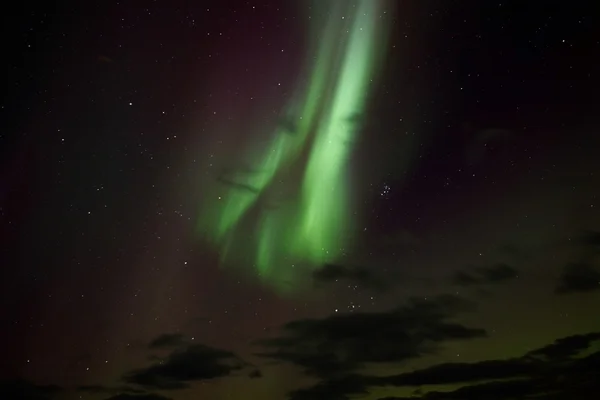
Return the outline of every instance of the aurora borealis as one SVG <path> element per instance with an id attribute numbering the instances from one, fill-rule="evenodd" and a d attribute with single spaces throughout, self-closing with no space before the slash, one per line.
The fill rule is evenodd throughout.
<path id="1" fill-rule="evenodd" d="M 3 351 L 0 373 L 0 400 L 516 400 L 586 400 L 600 389 L 600 184 L 600 142 L 596 95 L 600 84 L 594 2 L 580 0 L 567 4 L 529 1 L 363 0 L 140 0 L 89 2 L 62 0 L 57 2 L 17 3 L 3 14 L 6 84 L 0 111 L 0 326 Z"/>
<path id="2" fill-rule="evenodd" d="M 282 111 L 282 121 L 290 121 L 276 127 L 271 143 L 247 171 L 229 173 L 218 181 L 225 186 L 208 195 L 208 204 L 203 203 L 198 230 L 220 246 L 224 263 L 231 261 L 235 252 L 238 264 L 255 265 L 262 279 L 274 282 L 280 288 L 290 288 L 283 283 L 292 279 L 292 264 L 316 269 L 328 262 L 335 262 L 346 247 L 352 245 L 353 234 L 351 177 L 348 171 L 348 161 L 361 126 L 370 92 L 385 59 L 389 20 L 381 17 L 382 11 L 391 12 L 390 2 L 364 1 L 314 2 L 315 12 L 319 17 L 310 23 L 310 49 L 305 58 L 306 66 L 289 103 Z"/>

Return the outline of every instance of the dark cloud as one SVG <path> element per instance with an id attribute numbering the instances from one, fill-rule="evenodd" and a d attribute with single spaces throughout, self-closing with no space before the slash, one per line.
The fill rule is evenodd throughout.
<path id="1" fill-rule="evenodd" d="M 257 369 L 252 371 L 247 375 L 252 379 L 261 378 L 263 376 L 261 371 Z"/>
<path id="2" fill-rule="evenodd" d="M 586 246 L 588 246 L 593 248 L 597 250 L 600 250 L 600 231 L 586 231 L 581 235 L 580 239 L 580 243 Z"/>
<path id="3" fill-rule="evenodd" d="M 512 260 L 517 261 L 523 261 L 531 258 L 531 252 L 522 247 L 511 244 L 507 244 L 502 246 L 498 249 L 499 254 L 503 256 L 509 256 Z"/>
<path id="4" fill-rule="evenodd" d="M 554 343 L 528 353 L 527 353 L 526 357 L 542 357 L 543 359 L 555 361 L 562 361 L 574 357 L 583 351 L 589 348 L 593 341 L 594 342 L 600 340 L 600 332 L 594 332 L 583 335 L 575 335 L 564 338 L 558 339 Z"/>
<path id="5" fill-rule="evenodd" d="M 491 267 L 485 268 L 480 268 L 479 272 L 484 278 L 488 283 L 497 283 L 506 281 L 517 277 L 518 273 L 516 269 L 506 264 L 498 264 Z"/>
<path id="6" fill-rule="evenodd" d="M 357 395 L 363 395 L 368 394 L 368 386 L 365 381 L 365 377 L 358 375 L 348 375 L 341 378 L 326 380 L 319 383 L 309 388 L 299 389 L 291 392 L 288 397 L 289 400 L 346 400 L 352 398 L 357 398 Z"/>
<path id="7" fill-rule="evenodd" d="M 600 273 L 590 265 L 586 263 L 572 263 L 567 265 L 566 265 L 561 275 L 555 291 L 560 294 L 578 293 L 595 291 L 600 289 Z"/>
<path id="8" fill-rule="evenodd" d="M 142 390 L 136 389 L 132 387 L 125 386 L 115 387 L 100 385 L 83 385 L 76 388 L 77 391 L 80 392 L 98 394 L 117 394 L 122 393 L 137 394 L 141 394 L 146 393 Z"/>
<path id="9" fill-rule="evenodd" d="M 459 271 L 454 274 L 452 279 L 455 284 L 462 286 L 467 286 L 476 285 L 481 283 L 479 277 L 473 275 L 473 274 L 465 272 L 466 271 Z"/>
<path id="10" fill-rule="evenodd" d="M 459 312 L 470 309 L 474 304 L 455 296 L 442 296 L 431 299 L 412 299 L 404 306 L 388 312 L 336 314 L 324 319 L 309 319 L 293 321 L 285 325 L 283 336 L 258 342 L 267 350 L 258 355 L 276 360 L 290 362 L 301 367 L 310 375 L 331 378 L 352 372 L 367 363 L 382 362 L 401 362 L 437 351 L 444 342 L 450 340 L 465 340 L 487 336 L 484 330 L 470 328 L 448 320 Z"/>
<path id="11" fill-rule="evenodd" d="M 463 286 L 468 286 L 484 284 L 496 284 L 508 281 L 517 277 L 518 273 L 516 269 L 506 264 L 501 263 L 488 267 L 484 267 L 474 268 L 470 271 L 458 271 L 453 277 L 453 282 L 458 285 Z"/>
<path id="12" fill-rule="evenodd" d="M 178 347 L 182 346 L 186 344 L 183 334 L 162 334 L 156 338 L 149 344 L 149 348 L 153 349 L 164 348 L 171 348 Z"/>
<path id="13" fill-rule="evenodd" d="M 357 285 L 363 288 L 382 290 L 386 287 L 384 280 L 379 277 L 372 271 L 363 267 L 348 267 L 331 264 L 327 264 L 314 272 L 313 275 L 314 282 L 318 284 L 327 284 L 341 281 L 345 281 L 350 284 Z"/>
<path id="14" fill-rule="evenodd" d="M 260 190 L 248 184 L 243 183 L 234 181 L 225 177 L 218 177 L 217 180 L 221 183 L 228 186 L 232 187 L 232 188 L 248 192 L 255 194 L 259 194 Z"/>
<path id="15" fill-rule="evenodd" d="M 246 364 L 231 352 L 200 345 L 192 345 L 185 348 L 176 350 L 166 358 L 146 368 L 133 371 L 124 377 L 125 382 L 139 385 L 146 388 L 169 390 L 187 388 L 190 382 L 206 380 L 223 377 L 243 368 Z"/>
<path id="16" fill-rule="evenodd" d="M 349 400 L 372 389 L 384 387 L 415 388 L 411 397 L 387 397 L 379 400 L 419 399 L 434 400 L 507 400 L 535 398 L 537 400 L 571 400 L 588 399 L 589 393 L 597 392 L 600 388 L 600 351 L 584 357 L 584 351 L 589 350 L 594 342 L 600 340 L 600 331 L 588 334 L 567 337 L 517 358 L 485 361 L 473 363 L 447 363 L 415 371 L 392 376 L 370 376 L 355 374 L 324 380 L 312 387 L 293 391 L 288 398 L 292 400 Z M 459 387 L 452 391 L 435 391 L 436 385 L 455 385 Z"/>
<path id="17" fill-rule="evenodd" d="M 56 397 L 63 391 L 60 387 L 53 385 L 37 385 L 29 381 L 20 379 L 5 381 L 0 382 L 0 399 L 21 400 L 50 400 L 58 398 Z"/>
<path id="18" fill-rule="evenodd" d="M 597 393 L 600 388 L 600 351 L 585 357 L 574 357 L 581 354 L 577 352 L 570 357 L 565 358 L 560 361 L 554 360 L 533 360 L 527 356 L 517 359 L 495 361 L 496 366 L 490 371 L 486 371 L 484 365 L 488 362 L 469 364 L 457 364 L 454 372 L 449 373 L 455 377 L 455 383 L 464 385 L 453 391 L 446 392 L 430 391 L 418 397 L 410 397 L 414 399 L 437 400 L 477 400 L 481 399 L 492 400 L 534 399 L 539 400 L 580 400 L 589 399 L 590 393 Z M 444 376 L 441 380 L 435 379 L 428 380 L 426 384 L 433 385 L 447 382 L 448 378 Z M 573 341 L 566 337 L 563 342 L 579 342 L 581 337 Z M 504 380 L 494 380 L 499 373 L 504 376 Z M 481 368 L 483 372 L 472 372 Z M 388 397 L 388 400 L 401 398 Z M 485 372 L 494 372 L 490 374 Z"/>
<path id="19" fill-rule="evenodd" d="M 110 397 L 105 400 L 172 400 L 171 398 L 156 394 L 149 394 L 151 393 L 143 394 L 130 394 L 124 393 L 126 394 L 119 394 Z"/>
<path id="20" fill-rule="evenodd" d="M 449 384 L 484 380 L 512 378 L 531 374 L 535 369 L 534 365 L 524 363 L 519 359 L 511 359 L 507 360 L 497 360 L 485 361 L 473 364 L 461 363 L 449 363 L 437 365 L 429 368 L 399 375 L 390 377 L 374 378 L 368 382 L 372 384 L 398 386 L 419 386 L 435 384 Z"/>

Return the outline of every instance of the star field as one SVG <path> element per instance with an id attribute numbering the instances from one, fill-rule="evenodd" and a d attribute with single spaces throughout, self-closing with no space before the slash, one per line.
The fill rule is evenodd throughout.
<path id="1" fill-rule="evenodd" d="M 389 25 L 388 37 L 375 36 L 383 58 L 369 78 L 369 96 L 362 113 L 344 121 L 357 130 L 348 147 L 343 195 L 314 195 L 332 208 L 310 227 L 287 206 L 302 197 L 311 152 L 303 148 L 263 191 L 250 177 L 260 169 L 263 155 L 278 139 L 294 141 L 306 132 L 306 148 L 317 142 L 318 122 L 335 93 L 343 62 L 322 63 L 326 83 L 318 93 L 315 128 L 305 128 L 308 112 L 286 115 L 286 107 L 303 108 L 296 92 L 309 89 L 313 76 L 303 68 L 314 61 L 311 51 L 326 42 L 325 22 L 335 1 L 231 0 L 193 2 L 156 0 L 20 5 L 4 17 L 5 93 L 0 104 L 0 318 L 5 355 L 0 367 L 0 398 L 117 400 L 258 399 L 453 399 L 498 398 L 581 399 L 598 387 L 600 324 L 595 311 L 600 300 L 600 159 L 596 97 L 600 49 L 592 6 L 586 2 L 377 1 L 377 26 Z M 255 192 L 260 212 L 250 210 L 226 248 L 207 240 L 210 218 L 225 218 L 215 210 Z M 323 258 L 289 256 L 285 239 L 303 228 L 308 242 L 322 232 Z M 341 44 L 350 35 L 361 0 L 353 0 L 330 33 Z M 263 247 L 277 260 L 266 270 L 254 253 L 270 216 L 283 214 Z M 349 216 L 333 225 L 322 221 L 340 210 Z M 334 163 L 322 163 L 317 177 L 325 179 Z M 225 249 L 235 258 L 236 267 L 224 266 Z M 333 240 L 329 232 L 351 234 L 352 240 Z"/>

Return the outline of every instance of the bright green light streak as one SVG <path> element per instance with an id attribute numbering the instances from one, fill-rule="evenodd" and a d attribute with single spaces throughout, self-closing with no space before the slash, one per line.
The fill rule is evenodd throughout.
<path id="1" fill-rule="evenodd" d="M 388 21 L 383 12 L 388 3 L 381 0 L 331 0 L 319 2 L 318 6 L 327 8 L 323 11 L 327 17 L 324 22 L 316 22 L 312 35 L 316 52 L 309 60 L 308 85 L 301 85 L 283 115 L 294 115 L 295 131 L 291 135 L 284 126 L 276 130 L 273 141 L 257 164 L 259 171 L 244 178 L 244 186 L 254 188 L 246 191 L 238 186 L 219 189 L 223 192 L 214 207 L 204 207 L 198 226 L 220 248 L 223 262 L 231 258 L 255 265 L 261 278 L 283 289 L 282 280 L 293 280 L 292 264 L 318 268 L 325 262 L 336 260 L 351 241 L 354 229 L 351 223 L 349 179 L 347 164 L 359 127 L 355 120 L 363 118 L 370 87 L 380 63 L 387 35 Z M 289 175 L 299 165 L 304 165 L 303 178 L 298 182 L 299 190 L 295 199 L 289 200 L 277 210 L 265 209 L 264 204 L 276 192 L 282 180 L 291 179 Z"/>

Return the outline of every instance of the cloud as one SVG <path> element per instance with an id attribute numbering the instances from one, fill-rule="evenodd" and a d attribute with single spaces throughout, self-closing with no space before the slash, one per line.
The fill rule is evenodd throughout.
<path id="1" fill-rule="evenodd" d="M 482 268 L 478 271 L 488 283 L 497 283 L 506 281 L 512 279 L 517 278 L 518 274 L 517 270 L 510 266 L 506 264 L 498 264 L 491 267 L 486 268 Z"/>
<path id="2" fill-rule="evenodd" d="M 37 385 L 29 381 L 21 379 L 15 379 L 17 380 L 4 381 L 0 382 L 0 399 L 23 400 L 50 400 L 54 399 L 62 392 L 62 388 L 54 385 Z"/>
<path id="3" fill-rule="evenodd" d="M 580 240 L 579 240 L 582 245 L 590 247 L 596 250 L 600 250 L 600 231 L 593 231 L 589 230 L 591 231 L 586 231 L 581 235 Z"/>
<path id="4" fill-rule="evenodd" d="M 326 380 L 319 383 L 309 388 L 305 388 L 292 391 L 288 396 L 288 400 L 346 400 L 352 398 L 357 398 L 357 395 L 364 395 L 368 394 L 368 387 L 363 376 L 357 375 L 348 375 L 341 378 Z"/>
<path id="5" fill-rule="evenodd" d="M 257 342 L 264 349 L 257 355 L 280 362 L 289 362 L 303 369 L 306 374 L 319 379 L 315 385 L 288 392 L 288 400 L 350 400 L 385 387 L 412 391 L 411 399 L 442 400 L 474 400 L 483 398 L 493 400 L 513 400 L 517 398 L 534 398 L 538 400 L 578 400 L 576 393 L 600 389 L 600 351 L 587 355 L 597 341 L 600 345 L 600 332 L 566 337 L 515 358 L 482 361 L 474 363 L 445 363 L 418 370 L 390 376 L 370 376 L 364 374 L 365 367 L 377 364 L 402 363 L 429 354 L 436 353 L 449 341 L 478 339 L 486 337 L 486 331 L 455 323 L 452 319 L 462 313 L 473 309 L 474 304 L 458 296 L 445 295 L 429 299 L 412 299 L 402 306 L 387 312 L 337 314 L 321 319 L 303 319 L 287 323 L 279 336 Z M 479 277 L 489 282 L 503 281 L 510 276 L 508 268 L 479 269 Z M 390 397 L 386 400 L 399 399 L 403 397 Z M 439 390 L 439 385 L 444 385 L 444 391 Z"/>
<path id="6" fill-rule="evenodd" d="M 366 393 L 375 388 L 415 388 L 411 397 L 387 397 L 379 400 L 421 399 L 430 400 L 509 400 L 529 398 L 539 400 L 572 400 L 587 399 L 590 393 L 597 392 L 600 388 L 600 351 L 585 356 L 584 351 L 589 350 L 596 341 L 600 341 L 600 331 L 584 335 L 577 335 L 560 339 L 551 344 L 530 352 L 519 358 L 483 361 L 474 363 L 446 363 L 415 371 L 391 376 L 373 376 L 350 374 L 341 377 L 323 380 L 313 387 L 297 390 L 289 394 L 289 400 L 347 400 Z M 435 385 L 455 385 L 456 389 L 449 391 L 437 391 Z"/>
<path id="7" fill-rule="evenodd" d="M 347 283 L 358 285 L 363 288 L 368 288 L 378 290 L 382 290 L 386 287 L 385 282 L 368 269 L 363 267 L 347 267 L 331 264 L 327 264 L 313 273 L 313 279 L 316 284 L 328 284 L 346 280 Z"/>
<path id="8" fill-rule="evenodd" d="M 466 158 L 468 165 L 478 164 L 485 160 L 486 154 L 495 153 L 499 151 L 506 151 L 511 148 L 508 145 L 515 136 L 513 132 L 507 129 L 501 128 L 487 128 L 477 131 L 474 135 L 472 140 L 467 147 L 466 152 Z"/>
<path id="9" fill-rule="evenodd" d="M 263 376 L 261 371 L 257 369 L 256 370 L 252 370 L 248 375 L 248 377 L 252 379 L 261 378 Z"/>
<path id="10" fill-rule="evenodd" d="M 83 386 L 79 386 L 75 389 L 79 392 L 90 393 L 110 393 L 114 391 L 114 388 L 109 387 L 101 385 L 81 385 Z"/>
<path id="11" fill-rule="evenodd" d="M 139 385 L 146 388 L 169 390 L 186 388 L 192 382 L 213 379 L 223 377 L 243 368 L 247 365 L 231 352 L 200 345 L 191 345 L 181 349 L 175 350 L 166 358 L 146 368 L 133 371 L 123 378 L 126 383 Z"/>
<path id="12" fill-rule="evenodd" d="M 562 361 L 566 359 L 574 357 L 583 351 L 589 348 L 592 342 L 600 340 L 600 332 L 595 332 L 583 335 L 575 335 L 559 339 L 551 344 L 536 350 L 530 352 L 524 357 L 541 357 L 546 360 L 557 361 Z"/>
<path id="13" fill-rule="evenodd" d="M 522 261 L 527 260 L 531 258 L 531 252 L 523 247 L 512 244 L 506 244 L 499 247 L 498 251 L 500 255 L 509 257 L 515 261 Z"/>
<path id="14" fill-rule="evenodd" d="M 100 385 L 83 385 L 76 388 L 78 392 L 98 394 L 117 394 L 121 393 L 138 394 L 144 394 L 145 392 L 141 390 L 126 386 L 115 387 Z"/>
<path id="15" fill-rule="evenodd" d="M 484 267 L 474 268 L 471 272 L 463 271 L 459 271 L 455 273 L 452 279 L 455 284 L 461 286 L 468 286 L 486 284 L 497 284 L 509 281 L 517 277 L 519 272 L 514 268 L 504 263 L 500 263 L 489 267 Z"/>
<path id="16" fill-rule="evenodd" d="M 149 348 L 153 349 L 164 348 L 169 348 L 178 347 L 182 346 L 186 344 L 183 334 L 162 334 L 156 338 L 149 344 Z"/>
<path id="17" fill-rule="evenodd" d="M 284 326 L 282 336 L 257 342 L 266 349 L 257 355 L 280 361 L 290 362 L 303 368 L 307 374 L 323 378 L 333 378 L 355 371 L 367 363 L 386 362 L 402 362 L 430 353 L 435 353 L 446 340 L 467 340 L 486 336 L 486 332 L 481 329 L 470 328 L 448 320 L 459 312 L 471 309 L 473 304 L 459 297 L 447 295 L 427 300 L 421 299 L 412 299 L 406 305 L 387 312 L 371 313 L 336 314 L 324 319 L 309 319 L 293 321 Z"/>
<path id="18" fill-rule="evenodd" d="M 119 394 L 108 398 L 105 400 L 171 400 L 173 399 L 160 395 L 147 393 L 149 394 Z"/>
<path id="19" fill-rule="evenodd" d="M 595 291 L 600 289 L 600 273 L 590 265 L 586 263 L 570 263 L 564 268 L 556 287 L 555 292 L 559 294 L 564 294 L 590 292 Z"/>

